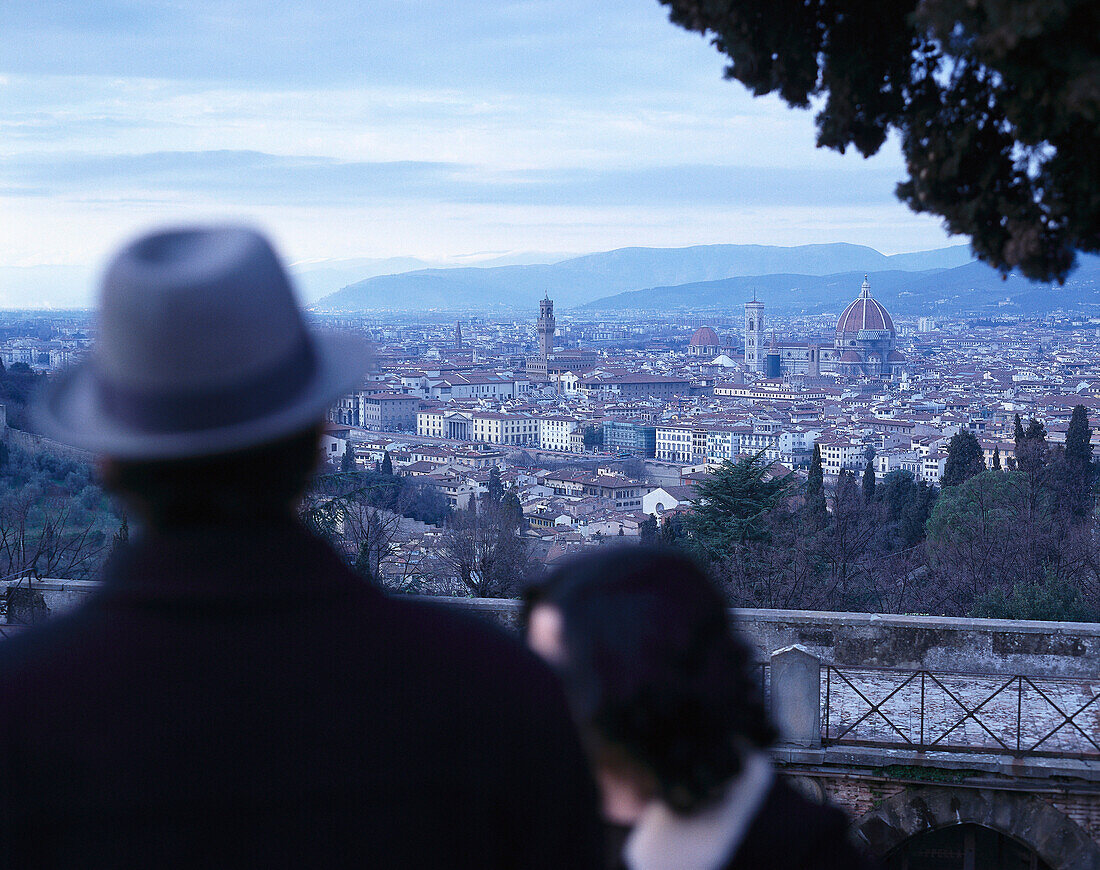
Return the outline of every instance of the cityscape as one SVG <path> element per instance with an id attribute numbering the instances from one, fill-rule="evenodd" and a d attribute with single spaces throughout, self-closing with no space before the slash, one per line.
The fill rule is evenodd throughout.
<path id="1" fill-rule="evenodd" d="M 514 499 L 523 546 L 542 571 L 569 555 L 614 539 L 639 540 L 676 528 L 698 498 L 697 485 L 724 465 L 750 459 L 765 465 L 768 478 L 790 478 L 794 491 L 804 491 L 816 449 L 826 492 L 833 498 L 842 473 L 863 480 L 869 468 L 878 487 L 903 478 L 938 493 L 947 471 L 952 439 L 961 432 L 975 436 L 982 468 L 1017 469 L 1016 425 L 1037 421 L 1052 452 L 1064 448 L 1074 408 L 1085 408 L 1092 433 L 1100 406 L 1100 313 L 1012 314 L 1010 305 L 972 316 L 896 316 L 878 299 L 867 275 L 832 312 L 776 313 L 757 292 L 734 311 L 675 312 L 562 310 L 547 294 L 529 312 L 506 318 L 474 313 L 329 313 L 322 299 L 312 316 L 321 330 L 349 333 L 370 344 L 371 366 L 358 388 L 332 406 L 323 439 L 322 472 L 378 472 L 383 465 L 417 497 L 397 505 L 368 507 L 384 519 L 382 540 L 341 540 L 351 562 L 368 546 L 375 580 L 404 592 L 514 594 L 522 578 L 505 576 L 476 580 L 471 590 L 440 554 L 454 516 L 476 510 L 491 490 Z M 26 312 L 6 318 L 0 356 L 9 379 L 48 376 L 85 358 L 96 335 L 90 314 Z M 963 616 L 973 603 L 927 598 L 904 602 L 907 611 Z M 32 429 L 24 407 L 29 395 L 11 387 L 6 423 L 17 429 Z M 1095 579 L 1077 577 L 1082 614 L 1097 604 Z M 737 605 L 825 605 L 811 596 L 780 602 L 733 597 Z M 929 570 L 929 552 L 905 563 L 909 573 Z M 858 609 L 887 611 L 885 600 L 866 599 Z M 92 559 L 81 567 L 82 576 L 92 573 Z"/>
<path id="2" fill-rule="evenodd" d="M 505 868 L 521 870 L 1100 870 L 1100 21 L 1097 0 L 759 3 L 698 0 L 453 0 L 424 3 L 10 0 L 0 8 L 0 765 L 0 853 L 14 866 Z"/>

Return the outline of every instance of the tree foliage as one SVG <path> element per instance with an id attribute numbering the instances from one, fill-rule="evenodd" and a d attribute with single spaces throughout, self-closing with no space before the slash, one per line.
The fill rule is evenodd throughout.
<path id="1" fill-rule="evenodd" d="M 499 504 L 503 496 L 503 488 L 499 468 L 494 464 L 490 470 L 485 497 L 488 501 L 494 504 Z"/>
<path id="2" fill-rule="evenodd" d="M 0 577 L 60 577 L 74 579 L 87 579 L 95 575 L 112 548 L 120 514 L 92 479 L 92 469 L 87 465 L 62 456 L 46 453 L 31 453 L 14 446 L 4 445 L 6 460 L 0 468 Z"/>
<path id="3" fill-rule="evenodd" d="M 1048 577 L 1041 582 L 1015 584 L 1011 588 L 995 587 L 977 597 L 971 612 L 972 616 L 983 618 L 1064 621 L 1090 621 L 1095 618 L 1095 612 L 1087 604 L 1080 589 L 1070 581 L 1053 577 Z"/>
<path id="4" fill-rule="evenodd" d="M 875 452 L 873 447 L 868 447 L 866 458 L 866 464 L 863 473 L 861 483 L 861 488 L 864 501 L 869 504 L 875 498 L 876 478 L 874 467 Z"/>
<path id="5" fill-rule="evenodd" d="M 806 483 L 804 512 L 811 527 L 818 528 L 824 525 L 827 514 L 827 509 L 825 493 L 822 460 L 820 445 L 815 442 L 810 468 Z"/>
<path id="6" fill-rule="evenodd" d="M 1096 473 L 1092 460 L 1091 429 L 1086 407 L 1079 405 L 1074 408 L 1067 433 L 1064 449 L 1055 459 L 1050 470 L 1054 486 L 1063 493 L 1059 505 L 1059 512 L 1070 522 L 1079 524 L 1093 514 L 1093 495 Z"/>
<path id="7" fill-rule="evenodd" d="M 440 555 L 441 562 L 457 580 L 468 594 L 475 597 L 507 597 L 515 595 L 526 581 L 532 579 L 533 565 L 527 541 L 513 515 L 501 505 L 484 502 L 480 509 L 473 507 L 455 512 L 448 525 Z"/>
<path id="8" fill-rule="evenodd" d="M 818 145 L 843 152 L 851 145 L 866 157 L 877 152 L 891 131 L 898 133 L 909 177 L 897 186 L 897 196 L 915 211 L 941 215 L 949 232 L 970 236 L 972 249 L 981 259 L 1006 272 L 1015 269 L 1036 280 L 1064 279 L 1074 262 L 1075 250 L 1100 251 L 1100 176 L 1095 157 L 1100 148 L 1100 5 L 1093 0 L 1014 0 L 905 0 L 889 3 L 866 3 L 861 0 L 662 0 L 675 24 L 712 36 L 713 44 L 730 59 L 725 75 L 744 84 L 756 95 L 777 94 L 791 106 L 807 108 L 813 100 L 824 99 L 816 119 Z"/>
<path id="9" fill-rule="evenodd" d="M 772 477 L 768 472 L 769 464 L 762 454 L 742 458 L 736 463 L 728 460 L 713 474 L 698 485 L 693 511 L 685 520 L 686 529 L 699 553 L 711 560 L 722 557 L 747 541 L 765 539 L 768 535 L 767 513 L 789 494 L 794 481 L 790 476 Z"/>
<path id="10" fill-rule="evenodd" d="M 597 447 L 601 447 L 603 443 L 603 435 L 602 428 L 592 424 L 587 424 L 582 431 L 582 438 L 584 446 L 586 450 L 591 450 Z"/>
<path id="11" fill-rule="evenodd" d="M 968 430 L 962 429 L 950 439 L 942 483 L 944 487 L 955 486 L 986 470 L 982 448 L 976 437 Z"/>

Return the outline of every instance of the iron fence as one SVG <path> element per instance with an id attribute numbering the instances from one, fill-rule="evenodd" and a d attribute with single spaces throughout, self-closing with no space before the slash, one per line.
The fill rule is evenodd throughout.
<path id="1" fill-rule="evenodd" d="M 981 675 L 931 671 L 866 668 L 844 668 L 823 663 L 822 710 L 822 745 L 859 745 L 927 751 L 984 752 L 1087 758 L 1100 757 L 1100 680 Z"/>

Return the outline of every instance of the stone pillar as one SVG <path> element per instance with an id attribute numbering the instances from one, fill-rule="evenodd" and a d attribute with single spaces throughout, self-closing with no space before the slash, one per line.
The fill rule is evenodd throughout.
<path id="1" fill-rule="evenodd" d="M 780 733 L 780 741 L 785 744 L 802 747 L 817 748 L 821 746 L 821 693 L 820 684 L 821 664 L 819 659 L 800 645 L 793 645 L 774 652 L 771 656 L 771 707 L 773 720 Z"/>

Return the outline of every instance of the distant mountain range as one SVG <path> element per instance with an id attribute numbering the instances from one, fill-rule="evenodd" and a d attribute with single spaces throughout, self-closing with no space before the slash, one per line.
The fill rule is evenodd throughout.
<path id="1" fill-rule="evenodd" d="M 824 276 L 782 273 L 656 287 L 611 295 L 580 306 L 593 313 L 603 311 L 701 309 L 712 308 L 727 311 L 737 308 L 754 294 L 774 312 L 811 314 L 837 310 L 856 296 L 867 273 L 873 294 L 890 312 L 904 315 L 978 313 L 1037 313 L 1060 307 L 1067 309 L 1094 306 L 1100 309 L 1100 257 L 1080 254 L 1078 267 L 1063 286 L 1038 284 L 1012 273 L 1005 279 L 995 270 L 977 261 L 948 269 L 860 271 L 846 271 Z"/>
<path id="2" fill-rule="evenodd" d="M 447 262 L 422 260 L 414 257 L 324 259 L 295 263 L 290 267 L 293 283 L 301 301 L 307 306 L 350 284 L 372 277 L 428 269 L 446 270 L 473 266 L 486 267 L 554 263 L 577 254 L 528 251 L 503 253 L 489 251 L 456 256 Z M 100 269 L 83 266 L 59 265 L 40 265 L 27 267 L 0 266 L 0 309 L 73 309 L 94 307 Z"/>
<path id="3" fill-rule="evenodd" d="M 710 245 L 679 248 L 626 248 L 580 256 L 535 252 L 500 254 L 486 251 L 443 264 L 408 258 L 326 260 L 298 263 L 290 268 L 301 300 L 318 312 L 397 311 L 478 311 L 529 316 L 545 293 L 555 300 L 559 311 L 576 307 L 592 315 L 600 312 L 702 310 L 735 311 L 755 293 L 773 312 L 793 314 L 838 311 L 857 294 L 865 273 L 869 275 L 873 293 L 893 314 L 1034 313 L 1060 308 L 1100 313 L 1100 256 L 1080 255 L 1078 267 L 1063 287 L 1033 283 L 1014 275 L 1003 281 L 998 272 L 973 260 L 966 245 L 888 256 L 866 246 L 838 243 L 789 247 L 749 245 Z M 86 307 L 92 305 L 96 274 L 82 267 L 45 266 L 26 268 L 0 268 L 0 308 Z"/>
<path id="4" fill-rule="evenodd" d="M 428 261 L 412 257 L 331 259 L 297 263 L 290 268 L 300 297 L 307 306 L 349 285 L 378 276 L 389 276 L 416 271 L 449 271 L 457 268 L 509 266 L 518 265 L 551 264 L 577 255 L 572 254 L 541 252 L 519 252 L 504 254 L 485 252 L 458 257 L 452 262 Z"/>
<path id="5" fill-rule="evenodd" d="M 952 269 L 973 260 L 966 245 L 929 251 L 888 256 L 866 246 L 837 243 L 791 247 L 748 245 L 711 245 L 680 248 L 626 248 L 576 257 L 550 264 L 501 266 L 490 268 L 425 269 L 369 278 L 349 285 L 315 303 L 315 311 L 346 312 L 377 309 L 458 310 L 530 309 L 547 293 L 562 308 L 580 306 L 618 293 L 754 276 L 787 274 L 823 277 L 848 272 L 937 270 Z M 609 308 L 634 306 L 609 303 Z"/>

